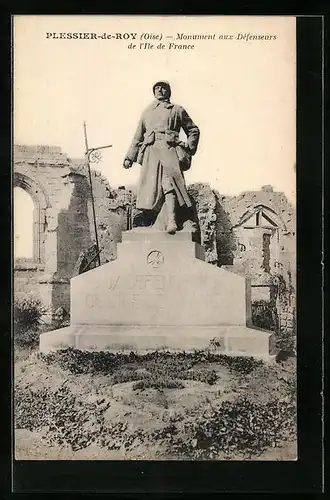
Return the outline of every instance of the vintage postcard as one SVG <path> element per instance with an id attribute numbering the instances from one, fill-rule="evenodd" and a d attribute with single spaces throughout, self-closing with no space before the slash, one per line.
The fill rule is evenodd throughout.
<path id="1" fill-rule="evenodd" d="M 297 461 L 296 386 L 296 17 L 286 16 L 13 16 L 13 89 L 14 127 L 13 164 L 14 220 L 14 379 L 15 459 L 20 460 L 130 460 Z"/>

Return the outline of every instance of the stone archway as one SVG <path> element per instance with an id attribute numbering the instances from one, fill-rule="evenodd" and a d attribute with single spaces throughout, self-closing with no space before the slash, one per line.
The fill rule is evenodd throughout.
<path id="1" fill-rule="evenodd" d="M 13 176 L 13 188 L 18 187 L 27 192 L 31 197 L 34 203 L 33 220 L 33 253 L 32 260 L 34 264 L 41 265 L 45 263 L 45 232 L 46 210 L 49 205 L 49 202 L 44 191 L 38 182 L 16 169 Z"/>
<path id="2" fill-rule="evenodd" d="M 18 296 L 31 292 L 39 295 L 48 314 L 52 314 L 59 306 L 70 312 L 70 280 L 75 273 L 74 267 L 80 252 L 87 252 L 91 245 L 94 235 L 94 224 L 90 199 L 90 188 L 87 170 L 83 159 L 72 160 L 59 147 L 14 145 L 13 158 L 13 186 L 23 189 L 32 199 L 34 205 L 33 216 L 33 258 L 15 259 L 14 264 L 14 293 Z M 97 172 L 92 171 L 92 176 L 97 224 L 102 247 L 101 264 L 116 257 L 116 244 L 126 223 L 126 201 L 122 199 L 123 190 L 114 193 L 106 179 Z M 103 228 L 112 228 L 106 233 Z"/>

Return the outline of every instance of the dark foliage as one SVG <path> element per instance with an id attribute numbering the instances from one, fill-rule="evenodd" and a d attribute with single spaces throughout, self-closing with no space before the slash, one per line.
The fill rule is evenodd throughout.
<path id="1" fill-rule="evenodd" d="M 237 452 L 247 455 L 256 455 L 268 448 L 276 446 L 284 438 L 295 433 L 295 405 L 291 402 L 275 400 L 265 404 L 253 403 L 247 399 L 239 399 L 235 401 L 225 401 L 220 408 L 209 410 L 203 415 L 184 424 L 185 439 L 178 440 L 173 444 L 175 452 L 190 459 L 213 459 L 217 454 L 222 453 L 230 455 Z"/>
<path id="2" fill-rule="evenodd" d="M 292 332 L 280 331 L 282 332 L 279 332 L 276 338 L 276 344 L 277 350 L 278 348 L 280 352 L 285 351 L 290 354 L 288 355 L 291 356 L 295 356 L 296 352 L 296 337 L 295 332 L 290 333 Z"/>
<path id="3" fill-rule="evenodd" d="M 276 331 L 278 328 L 278 315 L 276 307 L 273 303 L 264 300 L 252 301 L 252 324 L 260 328 L 271 331 Z"/>
<path id="4" fill-rule="evenodd" d="M 121 353 L 81 351 L 70 348 L 41 356 L 47 364 L 56 363 L 62 368 L 76 374 L 89 373 L 101 373 L 113 375 L 115 383 L 124 382 L 130 380 L 137 380 L 143 378 L 134 374 L 138 368 L 143 368 L 152 374 L 167 375 L 171 378 L 187 380 L 191 379 L 213 384 L 217 377 L 214 370 L 200 369 L 195 366 L 201 363 L 218 363 L 229 368 L 232 372 L 243 375 L 251 373 L 255 369 L 263 365 L 264 361 L 249 357 L 233 357 L 206 351 L 196 351 L 192 353 L 179 352 L 175 353 L 155 351 L 144 355 L 139 355 L 133 352 L 127 354 Z"/>
<path id="5" fill-rule="evenodd" d="M 110 405 L 104 403 L 104 399 L 100 398 L 94 403 L 83 402 L 63 384 L 60 388 L 53 392 L 44 389 L 36 391 L 32 391 L 28 389 L 16 389 L 15 394 L 15 427 L 21 429 L 37 430 L 46 429 L 46 439 L 49 444 L 54 445 L 58 445 L 65 444 L 71 446 L 72 450 L 78 450 L 86 447 L 95 442 L 103 428 L 104 422 L 104 413 Z"/>
<path id="6" fill-rule="evenodd" d="M 14 320 L 14 340 L 16 345 L 20 347 L 25 347 L 27 348 L 34 347 L 38 344 L 39 338 L 39 329 L 42 315 L 44 314 L 44 310 L 42 306 L 41 300 L 33 295 L 27 295 L 23 297 L 17 297 L 14 302 L 13 312 Z"/>
<path id="7" fill-rule="evenodd" d="M 197 415 L 189 416 L 182 422 L 169 424 L 163 428 L 149 431 L 141 429 L 130 429 L 125 421 L 110 423 L 105 421 L 104 414 L 111 404 L 101 397 L 92 402 L 81 399 L 64 385 L 52 393 L 45 389 L 34 391 L 17 389 L 15 395 L 15 420 L 16 428 L 34 430 L 43 430 L 46 442 L 52 446 L 65 445 L 75 450 L 83 449 L 93 444 L 112 449 L 130 449 L 138 444 L 158 441 L 162 443 L 169 453 L 178 457 L 189 459 L 213 459 L 220 453 L 230 456 L 238 452 L 248 456 L 257 455 L 267 448 L 277 446 L 282 439 L 295 434 L 295 412 L 294 399 L 287 401 L 274 400 L 265 404 L 252 402 L 245 398 L 234 401 L 225 401 L 217 408 L 200 409 Z"/>

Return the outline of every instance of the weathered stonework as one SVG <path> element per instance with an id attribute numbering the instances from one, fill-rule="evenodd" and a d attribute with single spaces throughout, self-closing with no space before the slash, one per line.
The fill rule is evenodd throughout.
<path id="1" fill-rule="evenodd" d="M 218 264 L 217 233 L 217 222 L 218 218 L 217 201 L 213 191 L 208 184 L 197 183 L 189 186 L 188 191 L 189 195 L 195 200 L 200 229 L 201 239 L 201 243 L 205 250 L 205 261 L 211 264 Z"/>

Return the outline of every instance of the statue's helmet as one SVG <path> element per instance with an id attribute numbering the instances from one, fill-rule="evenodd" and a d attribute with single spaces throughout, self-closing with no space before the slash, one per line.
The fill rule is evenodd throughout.
<path id="1" fill-rule="evenodd" d="M 168 81 L 164 80 L 160 80 L 156 82 L 153 86 L 153 93 L 155 93 L 155 88 L 156 86 L 161 84 L 167 87 L 167 88 L 169 92 L 169 98 L 171 95 L 171 90 L 170 83 Z"/>

